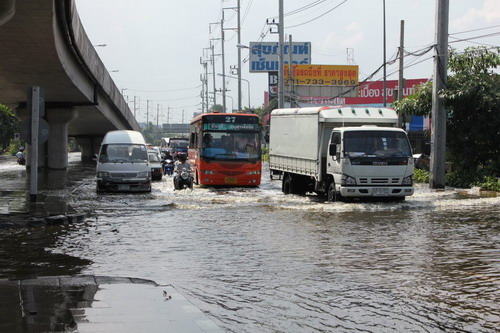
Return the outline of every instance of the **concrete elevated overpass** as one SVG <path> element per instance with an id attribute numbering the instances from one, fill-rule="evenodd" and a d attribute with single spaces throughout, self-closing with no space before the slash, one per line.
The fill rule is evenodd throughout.
<path id="1" fill-rule="evenodd" d="M 91 158 L 98 148 L 104 134 L 108 131 L 118 129 L 126 129 L 141 130 L 121 93 L 113 81 L 87 36 L 79 18 L 74 0 L 0 0 L 0 102 L 14 109 L 21 120 L 30 117 L 27 108 L 27 90 L 33 86 L 41 86 L 45 92 L 46 120 L 49 126 L 50 135 L 46 145 L 41 145 L 39 165 L 55 169 L 65 169 L 67 165 L 67 140 L 69 136 L 75 137 L 82 148 L 82 158 Z"/>

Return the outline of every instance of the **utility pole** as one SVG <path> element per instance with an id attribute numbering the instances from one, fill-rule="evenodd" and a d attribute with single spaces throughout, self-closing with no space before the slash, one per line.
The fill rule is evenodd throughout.
<path id="1" fill-rule="evenodd" d="M 387 96 L 386 98 L 387 92 L 387 85 L 386 74 L 387 76 L 386 69 L 386 23 L 385 4 L 385 0 L 383 0 L 383 95 L 383 106 L 386 107 L 387 105 Z"/>
<path id="2" fill-rule="evenodd" d="M 283 109 L 284 105 L 284 56 L 283 52 L 284 40 L 284 15 L 283 0 L 279 0 L 279 21 L 278 25 L 279 35 L 279 76 L 278 107 Z"/>
<path id="3" fill-rule="evenodd" d="M 222 76 L 223 81 L 222 88 L 223 108 L 223 113 L 226 113 L 226 93 L 225 72 L 225 58 L 224 43 L 225 45 L 224 38 L 224 10 L 222 13 L 221 25 L 221 29 L 222 57 L 222 70 L 223 78 Z"/>
<path id="4" fill-rule="evenodd" d="M 292 35 L 289 35 L 289 52 L 288 50 L 289 56 L 289 98 L 290 108 L 292 108 L 295 106 L 294 93 L 293 71 L 293 59 L 292 44 L 293 46 L 292 39 Z"/>
<path id="5" fill-rule="evenodd" d="M 160 105 L 158 103 L 157 105 L 157 116 L 156 119 L 157 117 L 156 125 L 158 131 L 159 128 L 159 109 Z"/>
<path id="6" fill-rule="evenodd" d="M 137 97 L 135 96 L 134 96 L 134 118 L 136 118 L 137 103 L 136 99 L 137 101 Z"/>
<path id="7" fill-rule="evenodd" d="M 170 108 L 168 105 L 167 110 L 167 124 L 169 124 L 170 114 Z"/>
<path id="8" fill-rule="evenodd" d="M 214 46 L 211 40 L 211 47 L 210 45 L 212 55 L 211 57 L 213 76 L 213 99 L 214 107 L 216 104 L 216 78 L 215 65 L 215 61 L 214 56 L 215 58 L 214 51 Z"/>
<path id="9" fill-rule="evenodd" d="M 242 109 L 242 102 L 241 71 L 241 48 L 237 46 L 238 62 L 238 70 L 237 74 L 238 78 L 238 110 L 241 111 Z M 237 3 L 237 36 L 238 42 L 237 40 L 237 45 L 241 45 L 241 31 L 240 10 L 240 0 L 238 0 Z"/>
<path id="10" fill-rule="evenodd" d="M 146 126 L 150 125 L 149 124 L 149 100 L 147 100 L 147 107 L 146 122 Z"/>
<path id="11" fill-rule="evenodd" d="M 404 20 L 400 20 L 400 36 L 399 59 L 399 68 L 398 89 L 397 100 L 399 101 L 403 99 L 404 80 L 403 76 L 404 62 Z M 402 114 L 398 114 L 398 127 L 403 127 L 405 122 L 405 118 Z"/>
<path id="12" fill-rule="evenodd" d="M 447 86 L 448 41 L 449 2 L 449 0 L 436 0 L 436 33 L 434 65 L 432 105 L 431 151 L 430 167 L 431 171 L 430 178 L 430 187 L 434 189 L 445 187 L 445 161 L 446 139 L 446 114 L 444 106 L 444 99 L 439 96 L 439 92 Z"/>

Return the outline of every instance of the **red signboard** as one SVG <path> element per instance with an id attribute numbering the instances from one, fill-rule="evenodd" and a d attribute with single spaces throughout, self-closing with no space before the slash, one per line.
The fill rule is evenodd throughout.
<path id="1" fill-rule="evenodd" d="M 299 101 L 303 101 L 312 104 L 327 104 L 334 105 L 338 104 L 349 105 L 379 104 L 383 104 L 383 81 L 369 81 L 361 84 L 358 88 L 358 97 L 344 97 L 340 96 L 334 99 L 323 96 L 303 96 L 299 97 Z M 403 96 L 409 96 L 414 90 L 414 88 L 420 84 L 428 81 L 428 79 L 425 78 L 421 79 L 407 79 L 405 83 L 405 87 L 403 90 Z M 398 84 L 398 80 L 388 80 L 386 83 L 386 88 L 387 96 L 386 100 L 387 104 L 391 104 L 394 100 L 394 90 Z"/>

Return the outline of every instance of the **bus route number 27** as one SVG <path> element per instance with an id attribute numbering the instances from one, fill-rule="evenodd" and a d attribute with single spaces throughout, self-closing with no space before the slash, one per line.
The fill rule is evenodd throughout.
<path id="1" fill-rule="evenodd" d="M 225 122 L 228 123 L 235 123 L 236 117 L 232 116 L 226 116 L 225 118 Z"/>

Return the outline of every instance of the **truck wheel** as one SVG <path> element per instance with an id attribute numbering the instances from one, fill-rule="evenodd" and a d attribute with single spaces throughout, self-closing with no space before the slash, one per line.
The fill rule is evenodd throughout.
<path id="1" fill-rule="evenodd" d="M 339 196 L 336 191 L 335 187 L 335 183 L 332 181 L 329 186 L 328 189 L 327 196 L 327 200 L 330 202 L 334 202 L 338 200 L 339 198 Z"/>
<path id="2" fill-rule="evenodd" d="M 289 174 L 286 174 L 284 178 L 283 177 L 282 190 L 285 195 L 292 194 L 293 194 L 292 186 L 292 182 L 291 177 Z"/>

